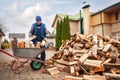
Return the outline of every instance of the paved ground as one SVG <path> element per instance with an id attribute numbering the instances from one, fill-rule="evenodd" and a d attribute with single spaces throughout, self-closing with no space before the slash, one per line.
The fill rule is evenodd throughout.
<path id="1" fill-rule="evenodd" d="M 0 80 L 63 80 L 65 75 L 70 75 L 68 73 L 62 72 L 58 74 L 54 75 L 51 75 L 42 73 L 42 70 L 45 68 L 41 68 L 43 69 L 37 71 L 33 71 L 29 66 L 23 71 L 19 74 L 14 74 L 10 67 L 10 65 L 4 64 L 0 64 Z"/>
<path id="2" fill-rule="evenodd" d="M 30 67 L 29 65 L 24 71 L 23 71 L 19 74 L 14 74 L 10 67 L 11 65 L 10 61 L 14 59 L 2 53 L 0 53 L 0 80 L 63 80 L 65 75 L 68 75 L 68 73 L 62 72 L 53 76 L 52 76 L 48 74 L 44 74 L 42 73 L 44 69 L 43 67 L 42 69 L 37 71 L 33 71 Z M 52 51 L 48 50 L 47 49 L 46 54 L 47 59 L 54 55 L 55 51 Z M 12 51 L 10 50 L 6 50 L 9 52 L 12 54 Z"/>

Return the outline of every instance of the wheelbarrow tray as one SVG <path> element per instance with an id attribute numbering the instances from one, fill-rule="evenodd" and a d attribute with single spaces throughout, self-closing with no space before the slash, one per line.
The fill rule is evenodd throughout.
<path id="1" fill-rule="evenodd" d="M 13 55 L 18 57 L 29 58 L 34 58 L 40 54 L 44 51 L 45 51 L 45 48 L 14 48 L 13 51 Z"/>

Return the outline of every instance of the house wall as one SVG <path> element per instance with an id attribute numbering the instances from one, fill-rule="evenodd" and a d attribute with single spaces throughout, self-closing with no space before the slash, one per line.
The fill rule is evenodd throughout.
<path id="1" fill-rule="evenodd" d="M 112 24 L 112 32 L 111 30 L 112 37 L 113 39 L 117 39 L 116 36 L 118 34 L 120 34 L 120 22 L 118 23 Z"/>
<path id="2" fill-rule="evenodd" d="M 93 28 L 93 34 L 97 35 L 98 34 L 102 36 L 103 35 L 102 32 L 102 25 L 98 25 L 94 27 Z M 98 32 L 98 30 L 99 30 L 99 31 Z"/>
<path id="3" fill-rule="evenodd" d="M 120 15 L 120 11 L 118 11 L 118 15 L 119 17 L 118 18 L 119 20 L 115 20 L 115 12 L 112 12 L 111 15 L 111 23 L 113 23 L 120 22 Z"/>
<path id="4" fill-rule="evenodd" d="M 78 32 L 80 32 L 80 29 L 78 21 L 70 21 L 70 33 L 72 34 Z"/>
<path id="5" fill-rule="evenodd" d="M 117 40 L 117 35 L 120 34 L 120 11 L 118 11 L 118 20 L 115 20 L 115 12 L 112 12 L 111 14 L 112 18 L 111 16 L 112 29 L 111 34 L 112 34 L 112 38 Z M 119 35 L 119 37 L 120 37 L 120 36 Z"/>
<path id="6" fill-rule="evenodd" d="M 91 21 L 91 26 L 99 25 L 101 23 L 100 14 L 98 14 L 90 17 L 92 18 L 90 19 Z"/>
<path id="7" fill-rule="evenodd" d="M 120 11 L 119 10 L 115 10 L 111 11 L 107 11 L 103 13 L 102 11 L 102 25 L 101 22 L 101 14 L 100 13 L 90 17 L 92 18 L 90 19 L 91 21 L 90 27 L 93 27 L 93 32 L 94 34 L 98 34 L 98 32 L 101 36 L 103 33 L 102 32 L 102 28 L 104 31 L 104 36 L 109 36 L 114 39 L 117 40 L 117 35 L 119 35 L 120 33 Z M 115 13 L 118 12 L 118 20 L 115 20 Z M 102 27 L 103 24 L 103 28 Z"/>
<path id="8" fill-rule="evenodd" d="M 103 16 L 103 23 L 109 23 L 110 25 L 111 21 L 111 17 L 112 17 L 111 13 L 104 13 Z"/>
<path id="9" fill-rule="evenodd" d="M 61 19 L 61 18 L 57 16 L 55 21 L 54 24 L 53 29 L 54 27 L 53 31 L 55 35 L 56 33 L 56 29 L 57 21 L 60 21 Z"/>
<path id="10" fill-rule="evenodd" d="M 103 24 L 104 36 L 108 36 L 111 37 L 111 32 L 112 28 L 111 24 Z"/>
<path id="11" fill-rule="evenodd" d="M 111 32 L 112 26 L 109 24 L 103 24 L 103 28 L 102 25 L 98 25 L 93 27 L 93 31 L 96 36 L 98 34 L 102 36 L 104 35 L 105 36 L 110 36 L 111 38 Z M 104 30 L 104 34 L 103 32 Z"/>
<path id="12" fill-rule="evenodd" d="M 101 24 L 101 22 L 107 24 L 105 23 L 110 24 L 111 22 L 111 14 L 109 13 L 101 13 L 97 14 L 91 17 L 90 19 L 91 21 L 90 20 L 91 24 L 89 25 L 94 26 Z M 101 21 L 101 19 L 102 19 L 102 20 Z"/>
<path id="13" fill-rule="evenodd" d="M 112 24 L 103 24 L 104 37 L 105 36 L 109 36 L 114 39 L 117 40 L 117 34 L 118 36 L 120 33 L 120 22 L 116 23 L 115 23 L 111 25 Z M 98 26 L 94 26 L 93 29 L 93 33 L 96 34 L 100 34 L 102 37 L 102 25 L 96 25 Z M 119 37 L 120 37 L 120 36 L 119 36 Z"/>

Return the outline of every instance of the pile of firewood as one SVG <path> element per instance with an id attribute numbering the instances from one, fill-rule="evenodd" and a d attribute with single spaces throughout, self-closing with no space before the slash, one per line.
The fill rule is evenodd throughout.
<path id="1" fill-rule="evenodd" d="M 86 36 L 78 33 L 75 34 L 71 36 L 71 40 L 67 40 L 63 42 L 62 46 L 60 47 L 59 51 L 57 51 L 51 59 L 47 60 L 46 64 L 54 66 L 56 66 L 52 69 L 51 67 L 51 72 L 49 68 L 48 70 L 51 74 L 55 74 L 54 71 L 55 73 L 54 69 L 58 72 L 55 72 L 58 73 L 60 71 L 65 71 L 71 73 L 71 75 L 78 77 L 80 77 L 82 75 L 94 75 L 98 74 L 102 76 L 99 77 L 118 78 L 120 78 L 120 42 L 119 42 L 108 37 L 109 36 L 102 37 L 99 35 L 93 35 L 91 34 Z M 96 79 L 99 80 L 105 80 L 103 79 Z M 59 70 L 56 70 L 57 69 Z"/>

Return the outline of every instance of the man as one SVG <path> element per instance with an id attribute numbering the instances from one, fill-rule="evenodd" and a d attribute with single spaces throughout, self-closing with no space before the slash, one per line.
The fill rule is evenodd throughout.
<path id="1" fill-rule="evenodd" d="M 48 32 L 44 23 L 42 23 L 42 20 L 40 16 L 36 16 L 35 21 L 36 19 L 36 23 L 33 23 L 31 29 L 29 33 L 29 36 L 34 36 L 32 35 L 38 36 L 36 38 L 32 40 L 33 43 L 36 47 L 37 42 L 40 42 L 41 44 L 40 48 L 41 47 L 45 47 L 45 41 L 47 41 L 47 36 L 46 35 Z M 43 61 L 44 61 L 46 57 L 45 50 L 42 54 L 41 52 L 41 58 L 39 58 Z M 34 68 L 33 65 L 35 64 L 32 64 L 36 62 L 32 62 L 31 64 L 32 66 L 31 67 L 36 70 L 38 69 L 36 68 Z"/>
<path id="2" fill-rule="evenodd" d="M 46 34 L 48 33 L 44 23 L 42 23 L 42 20 L 40 16 L 36 16 L 35 20 L 36 18 L 36 23 L 34 23 L 33 22 L 32 27 L 29 34 L 30 36 L 33 35 L 37 36 L 38 37 L 33 40 L 33 44 L 35 44 L 36 46 L 37 41 L 42 42 L 42 41 L 47 39 Z"/>

